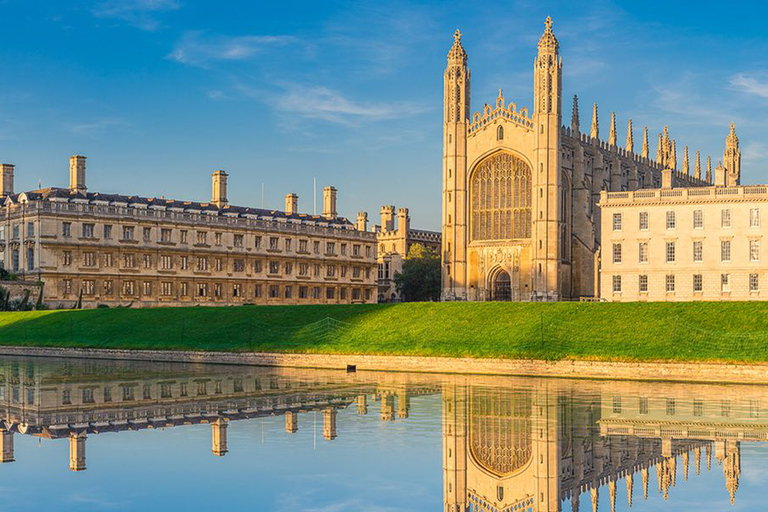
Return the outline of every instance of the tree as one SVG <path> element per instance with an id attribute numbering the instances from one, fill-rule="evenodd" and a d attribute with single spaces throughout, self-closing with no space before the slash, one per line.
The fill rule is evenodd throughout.
<path id="1" fill-rule="evenodd" d="M 439 300 L 441 288 L 441 263 L 439 255 L 432 250 L 420 244 L 412 244 L 403 263 L 402 272 L 396 272 L 394 276 L 395 286 L 403 301 L 413 302 L 424 301 L 435 301 Z"/>

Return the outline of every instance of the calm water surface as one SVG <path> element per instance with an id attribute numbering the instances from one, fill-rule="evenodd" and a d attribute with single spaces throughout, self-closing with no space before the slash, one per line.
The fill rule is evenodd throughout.
<path id="1" fill-rule="evenodd" d="M 525 511 L 596 510 L 681 511 L 765 510 L 764 489 L 768 481 L 768 387 L 638 383 L 328 371 L 30 358 L 0 358 L 0 455 L 0 510 L 236 510 L 339 512 L 350 511 Z"/>

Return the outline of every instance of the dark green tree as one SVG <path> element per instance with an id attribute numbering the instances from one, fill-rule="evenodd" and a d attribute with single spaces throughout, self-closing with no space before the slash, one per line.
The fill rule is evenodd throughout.
<path id="1" fill-rule="evenodd" d="M 439 300 L 441 288 L 441 263 L 439 255 L 432 250 L 420 244 L 413 244 L 410 248 L 408 254 L 403 263 L 402 272 L 395 273 L 394 278 L 395 286 L 403 301 L 413 302 L 426 301 L 435 301 Z"/>

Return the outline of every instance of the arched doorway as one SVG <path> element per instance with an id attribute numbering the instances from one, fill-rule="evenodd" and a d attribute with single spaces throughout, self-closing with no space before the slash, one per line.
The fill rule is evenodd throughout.
<path id="1" fill-rule="evenodd" d="M 493 278 L 492 287 L 492 301 L 511 301 L 512 297 L 511 278 L 508 272 L 500 268 Z"/>

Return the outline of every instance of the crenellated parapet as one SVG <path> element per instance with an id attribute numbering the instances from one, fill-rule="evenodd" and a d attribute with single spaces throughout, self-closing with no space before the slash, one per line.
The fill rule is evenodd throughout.
<path id="1" fill-rule="evenodd" d="M 487 104 L 484 105 L 482 113 L 476 111 L 473 115 L 471 123 L 468 129 L 468 135 L 470 136 L 479 130 L 491 124 L 498 119 L 503 119 L 523 128 L 532 129 L 534 126 L 533 119 L 529 116 L 527 107 L 523 107 L 518 111 L 516 104 L 510 101 L 507 106 L 500 89 L 495 108 Z"/>

